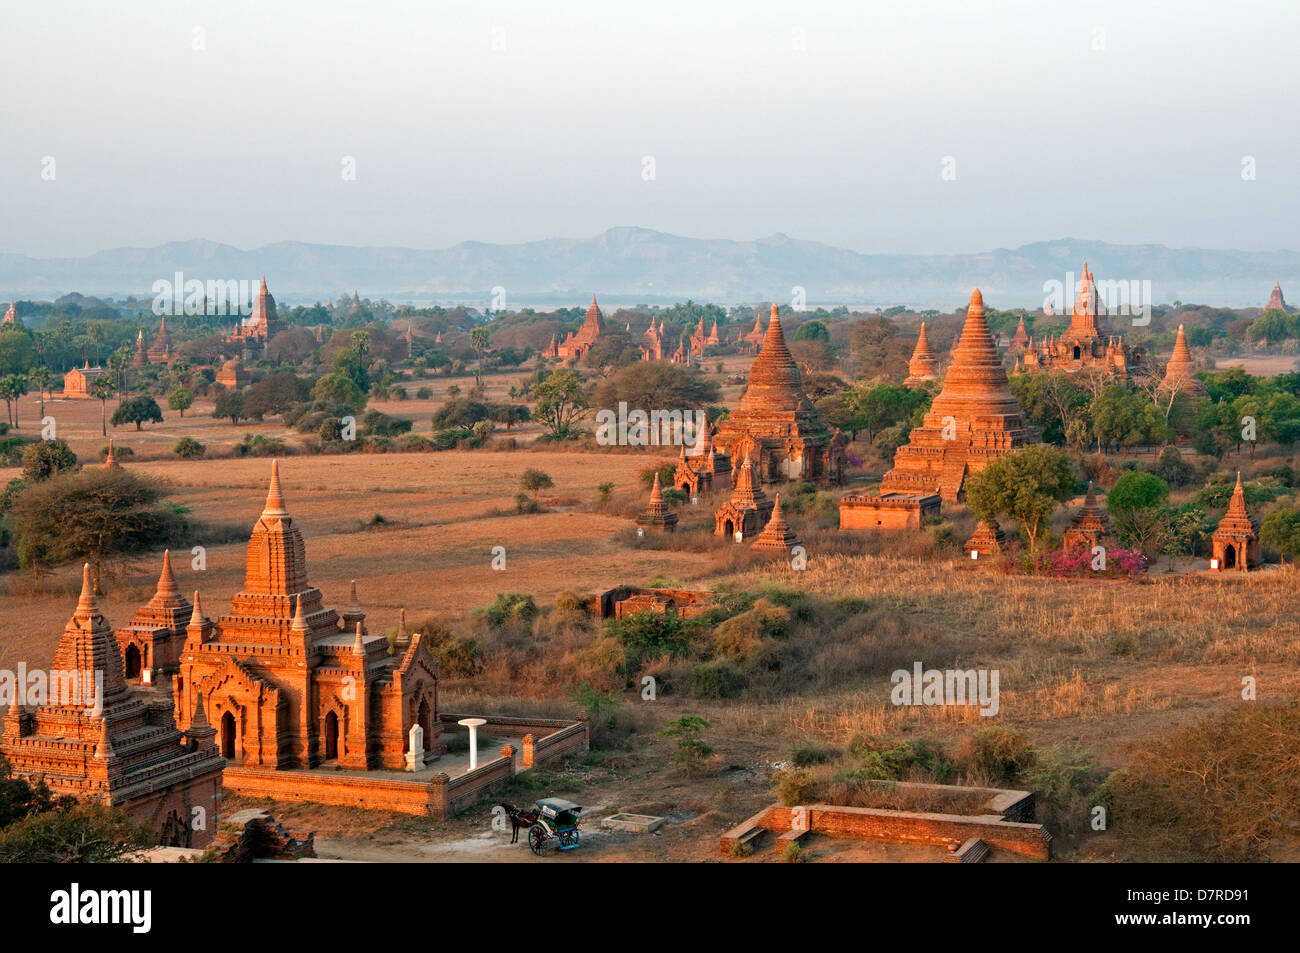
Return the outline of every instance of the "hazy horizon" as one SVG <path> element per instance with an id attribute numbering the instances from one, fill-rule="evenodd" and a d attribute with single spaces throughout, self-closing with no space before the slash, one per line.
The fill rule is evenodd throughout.
<path id="1" fill-rule="evenodd" d="M 172 4 L 143 0 L 123 10 L 78 1 L 14 8 L 7 17 L 6 149 L 0 152 L 0 188 L 6 214 L 0 251 L 52 259 L 201 238 L 248 250 L 281 241 L 437 250 L 470 241 L 505 244 L 596 235 L 617 222 L 686 237 L 745 241 L 778 233 L 865 253 L 955 254 L 1009 248 L 1076 234 L 1108 243 L 1254 251 L 1296 248 L 1288 226 L 1300 209 L 1300 135 L 1294 125 L 1294 50 L 1300 7 L 1257 1 L 1219 10 L 1206 3 L 1141 7 L 1108 0 L 1088 6 L 1018 2 L 881 2 L 859 10 L 831 2 L 614 5 L 575 0 L 557 11 L 506 0 L 484 9 L 457 2 L 426 9 L 396 3 Z"/>

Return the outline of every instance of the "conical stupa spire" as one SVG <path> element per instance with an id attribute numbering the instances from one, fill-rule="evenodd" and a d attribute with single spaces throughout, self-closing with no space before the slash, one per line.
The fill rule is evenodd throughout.
<path id="1" fill-rule="evenodd" d="M 650 504 L 652 508 L 657 504 L 663 506 L 663 498 L 661 490 L 659 475 L 657 471 L 654 475 L 653 484 L 650 497 Z"/>
<path id="2" fill-rule="evenodd" d="M 288 515 L 283 496 L 278 469 L 278 460 L 272 459 L 272 465 L 271 476 L 267 499 L 262 515 L 264 517 L 279 517 Z"/>
<path id="3" fill-rule="evenodd" d="M 793 546 L 799 545 L 799 541 L 795 534 L 783 518 L 779 494 L 775 498 L 772 513 L 767 523 L 753 544 L 752 548 L 757 551 L 767 551 L 788 553 Z"/>
<path id="4" fill-rule="evenodd" d="M 749 385 L 740 401 L 739 411 L 784 412 L 813 410 L 812 405 L 802 390 L 799 370 L 785 342 L 778 306 L 773 303 L 770 319 L 759 354 L 751 366 Z"/>
<path id="5" fill-rule="evenodd" d="M 115 755 L 108 729 L 108 719 L 105 715 L 101 720 L 99 736 L 94 753 L 94 759 L 97 761 L 110 761 Z"/>
<path id="6" fill-rule="evenodd" d="M 356 626 L 356 635 L 353 647 L 354 654 L 358 656 L 364 656 L 365 652 L 363 641 L 363 630 L 362 623 L 358 622 Z"/>
<path id="7" fill-rule="evenodd" d="M 1246 503 L 1244 496 L 1244 490 L 1242 484 L 1240 471 L 1238 471 L 1235 488 L 1231 497 L 1227 512 L 1227 516 L 1242 517 L 1247 517 Z"/>
<path id="8" fill-rule="evenodd" d="M 304 600 L 300 597 L 295 599 L 295 610 L 291 625 L 291 631 L 302 633 L 310 631 L 304 615 Z"/>
<path id="9" fill-rule="evenodd" d="M 193 597 L 193 608 L 189 624 L 191 627 L 196 626 L 202 627 L 205 621 L 202 609 L 199 590 L 195 590 Z"/>
<path id="10" fill-rule="evenodd" d="M 403 649 L 409 646 L 410 640 L 406 625 L 406 617 L 405 608 L 399 609 L 399 622 L 396 643 L 397 647 Z"/>

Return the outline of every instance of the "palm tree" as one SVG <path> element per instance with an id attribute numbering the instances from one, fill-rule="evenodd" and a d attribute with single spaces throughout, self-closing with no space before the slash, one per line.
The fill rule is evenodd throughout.
<path id="1" fill-rule="evenodd" d="M 45 393 L 51 393 L 54 381 L 54 375 L 48 367 L 42 364 L 30 370 L 28 376 L 32 385 L 37 387 L 40 403 L 40 415 L 42 419 L 45 417 L 44 408 Z"/>
<path id="2" fill-rule="evenodd" d="M 116 393 L 116 386 L 107 373 L 96 377 L 91 381 L 88 390 L 93 397 L 101 401 L 101 430 L 102 436 L 106 436 L 106 401 Z"/>

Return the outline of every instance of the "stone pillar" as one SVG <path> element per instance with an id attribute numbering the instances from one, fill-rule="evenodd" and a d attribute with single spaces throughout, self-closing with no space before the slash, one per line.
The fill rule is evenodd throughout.
<path id="1" fill-rule="evenodd" d="M 408 734 L 409 746 L 405 756 L 405 770 L 413 772 L 423 767 L 424 757 L 424 732 L 422 726 L 415 724 L 411 728 Z"/>
<path id="2" fill-rule="evenodd" d="M 534 746 L 534 738 L 531 733 L 525 735 L 522 739 L 521 743 L 522 749 L 522 764 L 524 768 L 530 768 L 533 766 Z"/>

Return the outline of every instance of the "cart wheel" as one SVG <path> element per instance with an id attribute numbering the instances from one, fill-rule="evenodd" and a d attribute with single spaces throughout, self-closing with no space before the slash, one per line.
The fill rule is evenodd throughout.
<path id="1" fill-rule="evenodd" d="M 540 857 L 545 856 L 549 846 L 548 842 L 549 838 L 539 824 L 529 829 L 528 841 L 530 848 L 534 854 Z"/>

